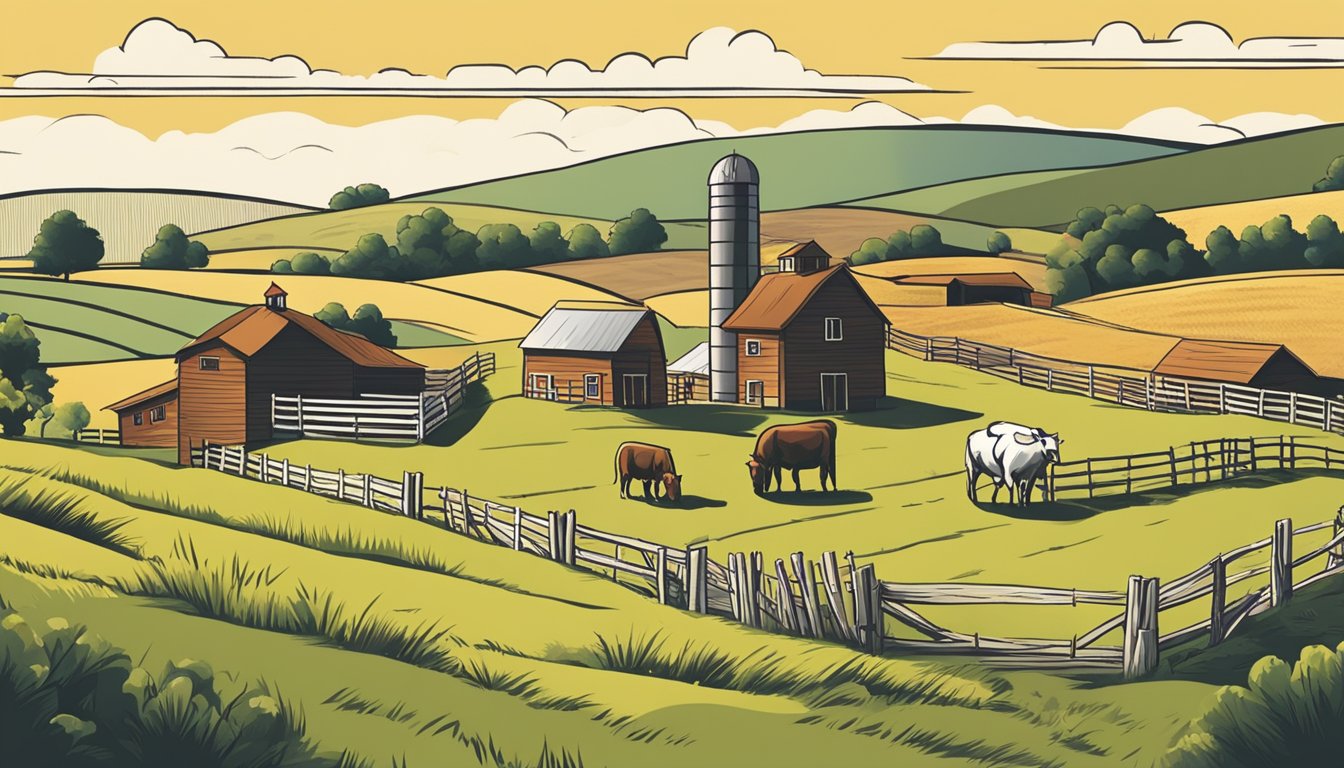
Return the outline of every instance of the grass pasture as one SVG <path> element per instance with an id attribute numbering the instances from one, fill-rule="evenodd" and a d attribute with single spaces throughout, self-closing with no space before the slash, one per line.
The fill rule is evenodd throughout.
<path id="1" fill-rule="evenodd" d="M 309 251 L 314 251 L 323 255 L 330 259 L 341 255 L 342 251 L 334 249 L 297 248 L 295 247 L 267 247 L 261 248 L 240 249 L 212 252 L 207 270 L 270 272 L 274 262 L 280 259 L 291 259 L 297 254 Z"/>

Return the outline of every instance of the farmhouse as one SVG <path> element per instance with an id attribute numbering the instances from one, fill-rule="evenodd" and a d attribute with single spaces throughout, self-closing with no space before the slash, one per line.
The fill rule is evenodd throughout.
<path id="1" fill-rule="evenodd" d="M 894 278 L 892 282 L 902 286 L 926 286 L 945 289 L 945 306 L 961 306 L 986 303 L 1006 303 L 1024 306 L 1035 306 L 1038 301 L 1034 299 L 1032 286 L 1016 273 L 1005 273 L 922 275 L 908 275 Z"/>
<path id="2" fill-rule="evenodd" d="M 1258 388 L 1322 395 L 1334 395 L 1341 392 L 1340 382 L 1323 378 L 1285 346 L 1274 344 L 1184 339 L 1177 342 L 1153 369 L 1154 375 L 1238 384 Z"/>
<path id="3" fill-rule="evenodd" d="M 570 403 L 586 403 L 630 408 L 659 407 L 667 404 L 667 375 L 663 341 L 654 313 L 642 307 L 618 304 L 567 304 L 562 302 L 551 308 L 520 344 L 524 353 L 523 390 L 526 397 Z"/>
<path id="4" fill-rule="evenodd" d="M 249 306 L 220 322 L 177 352 L 178 378 L 109 406 L 119 414 L 124 445 L 178 445 L 179 463 L 190 464 L 191 449 L 206 441 L 229 445 L 245 444 L 272 438 L 272 399 L 274 395 L 326 398 L 347 398 L 371 394 L 420 394 L 424 388 L 425 368 L 359 336 L 330 328 L 316 318 L 287 308 L 286 293 L 273 283 L 265 294 L 265 304 Z"/>
<path id="5" fill-rule="evenodd" d="M 844 264 L 830 266 L 830 257 L 794 259 L 791 270 L 764 275 L 739 307 L 723 322 L 723 328 L 737 335 L 737 401 L 752 405 L 811 411 L 839 411 L 873 409 L 885 391 L 885 347 L 887 320 Z M 809 247 L 825 255 L 818 245 Z"/>

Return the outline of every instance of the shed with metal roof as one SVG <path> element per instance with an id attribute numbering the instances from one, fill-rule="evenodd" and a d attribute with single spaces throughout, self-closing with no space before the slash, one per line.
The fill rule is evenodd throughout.
<path id="1" fill-rule="evenodd" d="M 666 361 L 661 333 L 654 313 L 642 307 L 615 303 L 572 305 L 562 303 L 550 308 L 518 346 L 524 351 L 523 392 L 526 397 L 563 402 L 635 408 L 667 405 L 667 380 Z"/>

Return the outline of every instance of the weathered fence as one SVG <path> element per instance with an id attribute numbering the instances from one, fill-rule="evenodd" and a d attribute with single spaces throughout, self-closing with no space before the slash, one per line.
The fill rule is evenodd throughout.
<path id="1" fill-rule="evenodd" d="M 1151 411 L 1190 413 L 1239 414 L 1315 428 L 1329 433 L 1344 434 L 1344 400 L 1319 396 L 1222 383 L 1163 376 L 1135 369 L 1094 365 L 1050 358 L 1004 347 L 952 337 L 925 337 L 893 329 L 888 332 L 887 347 L 928 361 L 953 363 L 1036 388 L 1081 395 Z"/>
<path id="2" fill-rule="evenodd" d="M 960 583 L 917 584 L 881 581 L 872 564 L 858 565 L 852 553 L 824 552 L 816 562 L 797 552 L 768 564 L 760 552 L 730 552 L 724 565 L 709 558 L 703 545 L 676 547 L 578 525 L 575 510 L 535 514 L 448 487 L 426 489 L 421 473 L 403 472 L 400 482 L 366 474 L 326 471 L 234 447 L 208 444 L 192 452 L 193 465 L 314 493 L 437 524 L 453 532 L 569 565 L 598 571 L 667 605 L 725 617 L 765 630 L 840 642 L 874 653 L 894 651 L 917 655 L 956 654 L 980 657 L 1002 666 L 1092 668 L 1139 678 L 1155 669 L 1160 651 L 1208 633 L 1211 645 L 1223 641 L 1248 617 L 1289 600 L 1295 590 L 1344 570 L 1344 518 L 1293 530 L 1288 520 L 1279 521 L 1270 537 L 1220 555 L 1193 572 L 1159 587 L 1158 579 L 1131 576 L 1123 592 L 1015 585 Z M 923 605 L 1119 606 L 1123 612 L 1080 635 L 1065 639 L 996 637 L 944 628 L 910 607 Z M 1158 614 L 1206 596 L 1211 597 L 1209 619 L 1160 635 Z M 1293 539 L 1333 527 L 1333 538 L 1293 559 Z M 1227 586 L 1269 575 L 1269 583 L 1228 606 Z M 1228 564 L 1265 549 L 1271 549 L 1271 563 L 1228 574 Z M 1294 583 L 1295 571 L 1318 557 L 1326 557 L 1325 568 Z M 1119 631 L 1121 645 L 1098 645 L 1102 639 Z M 893 627 L 905 627 L 914 638 L 889 634 Z M 1299 457 L 1307 446 L 1295 444 Z"/>
<path id="3" fill-rule="evenodd" d="M 495 354 L 478 352 L 457 368 L 427 370 L 425 380 L 426 390 L 416 395 L 367 394 L 357 398 L 347 399 L 273 395 L 271 417 L 275 433 L 300 435 L 306 437 L 331 437 L 357 440 L 374 439 L 421 441 L 448 418 L 463 403 L 467 385 L 495 372 Z"/>
<path id="4" fill-rule="evenodd" d="M 72 440 L 79 442 L 87 442 L 91 443 L 116 445 L 120 443 L 120 431 L 117 429 L 95 428 L 87 428 L 76 431 L 72 433 Z"/>

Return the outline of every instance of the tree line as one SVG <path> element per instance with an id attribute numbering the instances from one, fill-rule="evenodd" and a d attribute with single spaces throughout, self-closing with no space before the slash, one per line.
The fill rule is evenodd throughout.
<path id="1" fill-rule="evenodd" d="M 72 274 L 97 268 L 105 254 L 105 245 L 100 232 L 70 210 L 60 210 L 45 219 L 41 224 L 27 257 L 32 260 L 34 272 L 69 279 Z M 165 224 L 158 230 L 154 241 L 142 251 L 140 267 L 158 269 L 193 269 L 206 267 L 209 263 L 209 251 L 203 243 L 189 239 L 182 229 L 174 224 Z"/>

